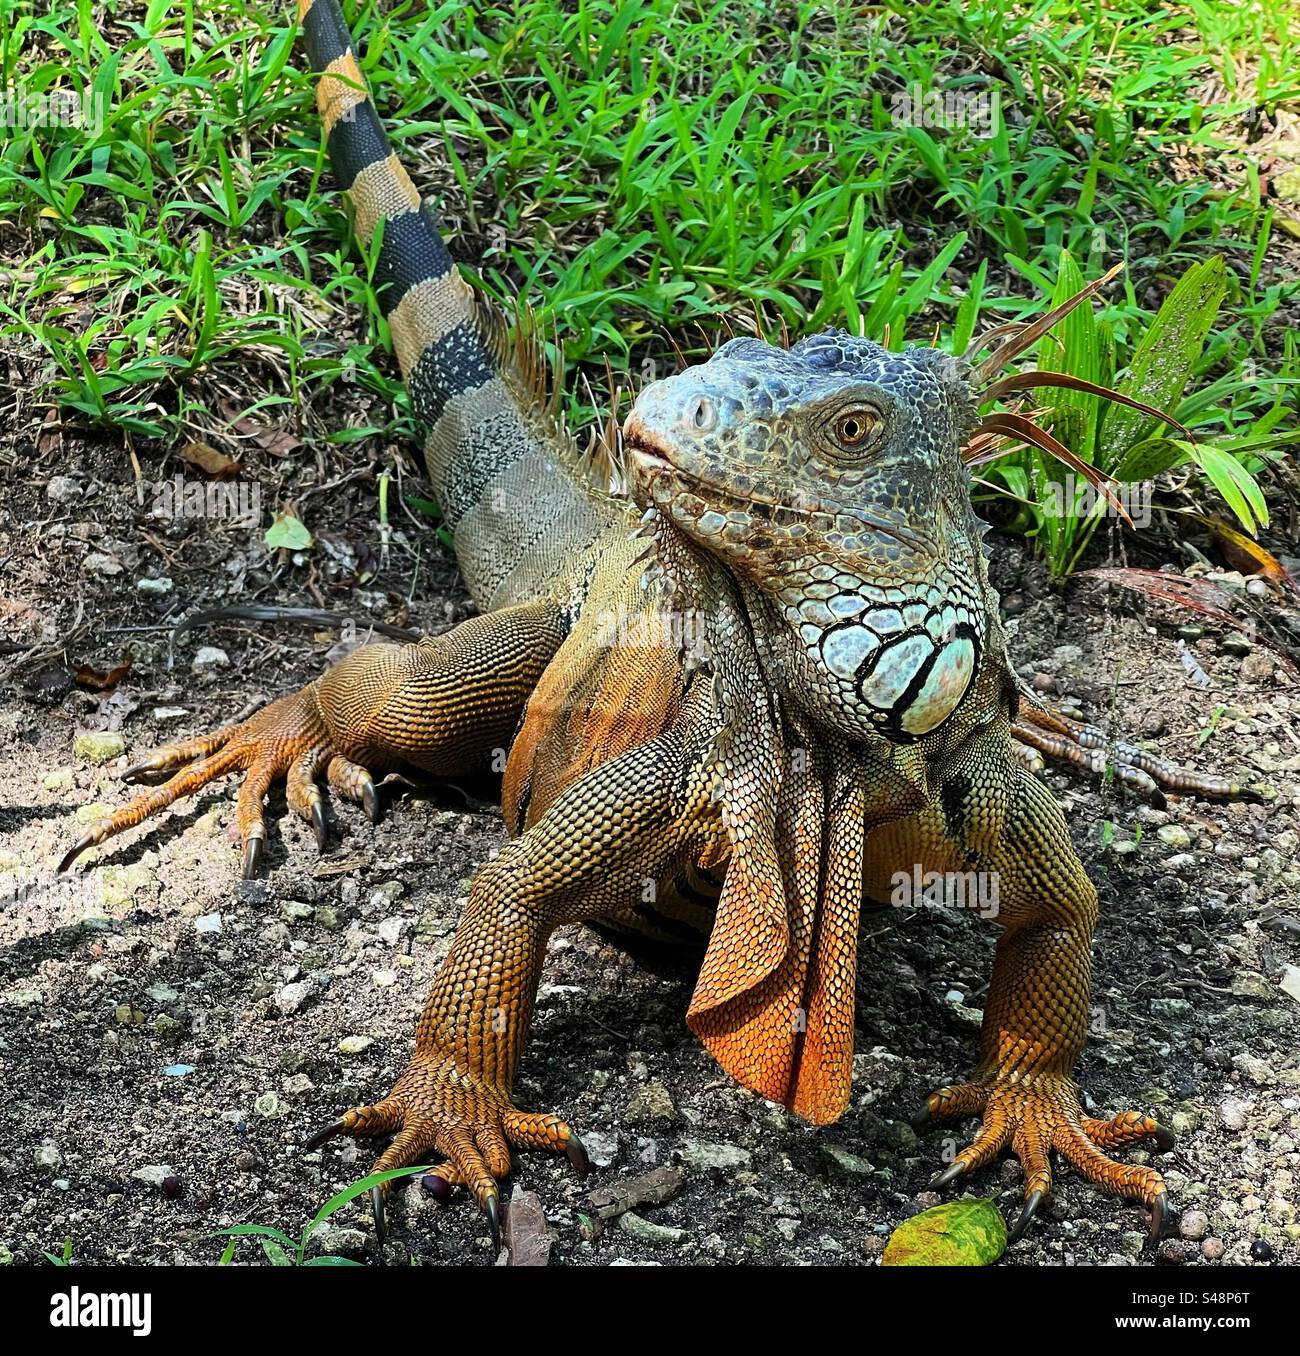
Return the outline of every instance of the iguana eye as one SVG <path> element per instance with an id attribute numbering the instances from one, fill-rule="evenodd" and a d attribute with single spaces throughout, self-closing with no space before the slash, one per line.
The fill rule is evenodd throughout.
<path id="1" fill-rule="evenodd" d="M 879 410 L 869 406 L 864 406 L 841 412 L 834 418 L 831 429 L 834 441 L 842 450 L 854 452 L 865 450 L 874 440 L 883 424 L 883 418 Z"/>

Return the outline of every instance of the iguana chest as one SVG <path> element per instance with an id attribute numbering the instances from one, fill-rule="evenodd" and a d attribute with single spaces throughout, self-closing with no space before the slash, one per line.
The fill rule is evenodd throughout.
<path id="1" fill-rule="evenodd" d="M 571 629 L 528 701 L 510 751 L 502 792 L 504 817 L 511 834 L 522 833 L 538 821 L 565 790 L 594 769 L 659 736 L 679 717 L 687 684 L 670 621 L 656 610 L 653 593 L 641 587 L 637 557 L 645 548 L 621 531 L 604 536 L 592 551 L 589 563 L 572 583 L 572 596 L 560 600 L 573 618 Z"/>
<path id="2" fill-rule="evenodd" d="M 643 542 L 628 541 L 626 528 L 599 541 L 581 580 L 572 629 L 528 701 L 509 755 L 502 791 L 503 814 L 510 834 L 520 834 L 537 823 L 563 792 L 594 770 L 681 724 L 684 705 L 699 700 L 681 660 L 686 622 L 664 609 L 656 591 L 641 586 Z M 725 867 L 726 843 L 720 821 L 715 835 L 656 880 L 646 879 L 622 922 L 602 923 L 612 931 L 632 932 L 666 942 L 702 943 L 709 936 Z"/>
<path id="3" fill-rule="evenodd" d="M 625 525 L 601 538 L 576 578 L 572 628 L 529 699 L 510 752 L 501 795 L 506 828 L 515 836 L 534 826 L 567 789 L 597 768 L 675 728 L 690 727 L 692 710 L 705 706 L 707 674 L 688 674 L 681 655 L 692 646 L 692 617 L 674 614 L 655 589 L 642 586 L 644 544 L 628 539 Z M 614 929 L 629 929 L 665 941 L 699 941 L 709 937 L 731 850 L 720 819 L 714 833 L 658 879 L 646 881 L 641 897 L 629 902 L 629 915 Z M 886 838 L 870 831 L 873 825 L 924 820 L 929 834 L 953 834 L 950 850 L 955 860 L 965 856 L 958 826 L 946 824 L 939 785 L 930 785 L 926 753 L 916 744 L 892 752 L 897 767 L 882 765 L 867 815 L 865 878 L 888 878 L 895 866 Z M 990 689 L 984 704 L 992 702 L 998 678 L 991 668 L 976 685 Z M 702 732 L 698 754 L 704 757 L 709 735 Z"/>

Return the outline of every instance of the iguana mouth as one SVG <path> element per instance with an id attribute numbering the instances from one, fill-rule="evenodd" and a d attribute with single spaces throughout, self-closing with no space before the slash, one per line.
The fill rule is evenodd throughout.
<path id="1" fill-rule="evenodd" d="M 639 424 L 634 426 L 629 420 L 622 433 L 623 448 L 632 463 L 641 467 L 647 474 L 643 487 L 648 493 L 642 507 L 651 507 L 653 482 L 667 476 L 675 477 L 688 491 L 697 492 L 720 512 L 741 512 L 768 522 L 778 513 L 794 518 L 814 520 L 819 516 L 829 521 L 838 516 L 851 517 L 863 526 L 886 535 L 919 555 L 934 555 L 934 545 L 901 524 L 890 521 L 859 506 L 824 499 L 802 504 L 754 488 L 742 494 L 715 480 L 692 473 L 674 461 L 669 451 Z"/>
<path id="2" fill-rule="evenodd" d="M 654 471 L 677 470 L 663 446 L 658 445 L 639 422 L 634 424 L 630 416 L 622 431 L 622 442 L 625 452 L 630 453 L 634 459 Z"/>

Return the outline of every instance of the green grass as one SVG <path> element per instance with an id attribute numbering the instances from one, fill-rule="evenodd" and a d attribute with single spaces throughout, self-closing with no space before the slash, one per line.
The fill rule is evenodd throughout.
<path id="1" fill-rule="evenodd" d="M 1230 7 L 1198 1 L 1151 13 L 1146 3 L 896 4 L 869 15 L 846 5 L 523 0 L 514 6 L 348 5 L 378 102 L 419 185 L 439 203 L 488 291 L 525 294 L 600 396 L 605 358 L 639 382 L 704 353 L 729 326 L 796 333 L 839 322 L 897 344 L 934 335 L 959 350 L 982 328 L 1041 310 L 1068 254 L 1090 278 L 1121 258 L 1129 261 L 1101 316 L 1121 355 L 1132 352 L 1173 283 L 1193 262 L 1224 255 L 1226 296 L 1177 412 L 1194 430 L 1229 439 L 1283 415 L 1300 367 L 1293 330 L 1298 283 L 1284 278 L 1279 245 L 1295 227 L 1264 200 L 1246 137 L 1247 120 L 1300 99 L 1300 44 L 1289 0 Z M 320 156 L 319 127 L 285 3 L 219 0 L 204 6 L 77 1 L 49 14 L 46 4 L 17 0 L 0 11 L 0 73 L 30 98 L 62 86 L 102 98 L 102 130 L 0 129 L 0 320 L 8 337 L 46 355 L 42 379 L 65 419 L 166 448 L 198 434 L 219 444 L 246 412 L 340 442 L 411 432 L 383 329 Z M 939 88 L 984 116 L 996 94 L 1001 114 L 987 126 L 943 128 L 896 115 L 900 96 Z M 341 430 L 313 420 L 311 406 L 331 387 L 379 392 L 368 422 Z"/>
<path id="2" fill-rule="evenodd" d="M 227 1240 L 218 1265 L 231 1265 L 242 1238 L 256 1238 L 268 1262 L 273 1266 L 355 1266 L 360 1264 L 344 1257 L 326 1254 L 312 1257 L 307 1256 L 313 1234 L 341 1208 L 369 1192 L 373 1187 L 427 1171 L 424 1166 L 418 1165 L 372 1173 L 346 1187 L 328 1200 L 304 1228 L 299 1238 L 294 1239 L 272 1226 L 246 1223 L 224 1229 L 212 1234 L 210 1238 Z"/>

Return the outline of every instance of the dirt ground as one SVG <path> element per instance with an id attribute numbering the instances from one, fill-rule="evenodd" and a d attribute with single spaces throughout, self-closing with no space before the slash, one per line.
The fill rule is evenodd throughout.
<path id="1" fill-rule="evenodd" d="M 273 792 L 266 880 L 239 884 L 230 780 L 119 838 L 58 879 L 53 867 L 98 806 L 126 801 L 114 770 L 158 743 L 198 734 L 318 674 L 340 636 L 308 627 L 231 622 L 186 632 L 169 653 L 168 628 L 194 608 L 253 602 L 319 605 L 436 632 L 470 611 L 449 555 L 432 532 L 398 514 L 384 555 L 373 475 L 320 454 L 252 455 L 242 471 L 266 501 L 256 530 L 210 516 L 158 517 L 159 487 L 184 468 L 145 457 L 138 478 L 124 449 L 71 436 L 43 448 L 22 437 L 0 446 L 0 673 L 0 1076 L 0 1261 L 32 1263 L 69 1245 L 74 1262 L 216 1263 L 223 1250 L 214 1230 L 259 1221 L 297 1237 L 322 1203 L 369 1168 L 371 1148 L 343 1140 L 303 1155 L 301 1142 L 346 1106 L 385 1093 L 409 1054 L 415 1017 L 477 867 L 503 837 L 499 816 L 455 794 L 396 798 L 378 828 L 338 801 L 326 856 Z M 1014 541 L 995 542 L 994 573 L 1011 615 L 1013 658 L 1040 686 L 1180 762 L 1235 773 L 1265 788 L 1266 804 L 1219 806 L 1178 799 L 1159 812 L 1094 779 L 1048 771 L 1101 896 L 1092 1028 L 1079 1077 L 1098 1109 L 1154 1109 L 1180 1136 L 1163 1169 L 1183 1218 L 1157 1254 L 1162 1262 L 1300 1261 L 1295 1185 L 1300 1120 L 1300 942 L 1300 690 L 1261 646 L 1208 623 L 1201 634 L 1143 615 L 1126 596 L 1079 582 L 1062 599 Z M 940 1199 L 924 1189 L 944 1157 L 944 1131 L 917 1138 L 907 1122 L 927 1092 L 971 1067 L 996 930 L 972 916 L 880 909 L 863 920 L 856 1096 L 841 1124 L 815 1132 L 727 1081 L 683 1025 L 692 979 L 690 957 L 631 956 L 584 929 L 555 936 L 516 1101 L 565 1114 L 587 1142 L 595 1170 L 583 1187 L 563 1160 L 522 1153 L 513 1181 L 540 1196 L 553 1237 L 551 1264 L 872 1263 L 899 1221 Z M 1100 1193 L 1063 1166 L 1045 1219 L 1002 1264 L 1145 1264 L 1143 1211 Z M 465 1198 L 441 1209 L 415 1185 L 398 1189 L 390 1214 L 389 1262 L 491 1262 L 485 1228 Z M 685 1169 L 679 1194 L 596 1233 L 587 1193 L 672 1163 Z M 379 1259 L 367 1209 L 344 1206 L 308 1250 Z M 298 558 L 266 550 L 261 535 L 275 501 L 295 497 L 317 543 Z M 1019 1197 L 1019 1168 L 1008 1159 L 970 1184 L 1011 1211 Z M 76 687 L 64 662 L 109 670 L 132 648 L 131 672 L 109 692 Z M 119 732 L 126 754 L 100 766 L 73 751 L 75 735 Z M 265 1262 L 256 1240 L 243 1241 L 235 1260 Z"/>

